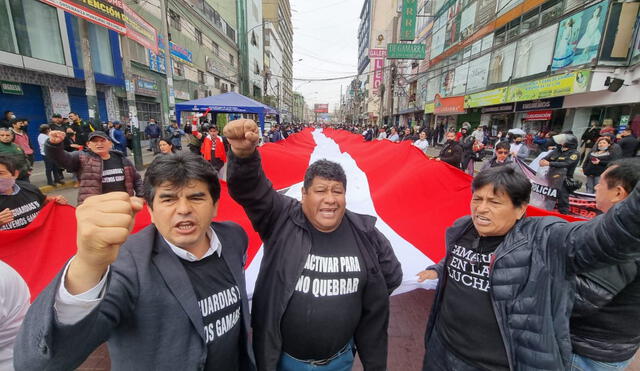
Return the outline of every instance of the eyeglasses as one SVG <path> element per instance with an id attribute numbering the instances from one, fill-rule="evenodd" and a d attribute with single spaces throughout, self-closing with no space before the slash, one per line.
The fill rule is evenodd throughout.
<path id="1" fill-rule="evenodd" d="M 502 151 L 498 151 L 495 153 L 500 154 L 508 154 L 509 152 L 505 150 L 500 150 Z"/>

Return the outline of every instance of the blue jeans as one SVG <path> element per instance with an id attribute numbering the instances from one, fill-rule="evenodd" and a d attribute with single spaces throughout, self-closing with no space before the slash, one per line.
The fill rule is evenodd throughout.
<path id="1" fill-rule="evenodd" d="M 574 353 L 572 354 L 570 370 L 573 371 L 606 371 L 621 370 L 625 370 L 627 366 L 631 363 L 633 357 L 627 361 L 617 362 L 605 362 L 597 361 Z"/>
<path id="2" fill-rule="evenodd" d="M 352 370 L 354 359 L 353 342 L 351 341 L 339 352 L 334 357 L 329 363 L 322 365 L 318 365 L 297 359 L 282 351 L 282 353 L 277 366 L 277 371 L 348 371 Z"/>

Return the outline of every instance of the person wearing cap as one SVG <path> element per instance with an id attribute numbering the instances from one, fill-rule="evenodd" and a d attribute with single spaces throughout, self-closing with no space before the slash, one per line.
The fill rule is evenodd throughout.
<path id="1" fill-rule="evenodd" d="M 89 134 L 85 151 L 65 152 L 63 144 L 66 134 L 61 131 L 50 131 L 49 138 L 45 144 L 45 150 L 46 156 L 52 159 L 57 165 L 77 174 L 79 183 L 78 205 L 90 196 L 121 191 L 126 192 L 131 196 L 141 196 L 143 191 L 142 181 L 133 164 L 124 154 L 119 151 L 112 150 L 113 144 L 107 134 L 101 131 L 95 131 Z"/>
<path id="2" fill-rule="evenodd" d="M 573 175 L 579 159 L 579 155 L 577 151 L 578 139 L 572 134 L 564 133 L 553 137 L 554 141 L 561 146 L 555 149 L 543 159 L 539 161 L 541 167 L 547 166 L 558 169 L 567 169 L 566 174 L 558 192 L 557 205 L 558 212 L 562 214 L 569 214 L 569 195 L 571 192 L 567 184 L 568 179 L 573 180 Z"/>
<path id="3" fill-rule="evenodd" d="M 62 115 L 58 113 L 54 113 L 51 118 L 51 121 L 49 125 L 50 129 L 50 130 L 55 131 L 53 130 L 60 131 L 65 131 L 68 126 L 63 123 L 63 119 Z"/>

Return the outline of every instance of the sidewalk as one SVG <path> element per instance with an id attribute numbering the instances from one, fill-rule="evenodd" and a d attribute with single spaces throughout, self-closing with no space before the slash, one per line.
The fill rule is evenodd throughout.
<path id="1" fill-rule="evenodd" d="M 56 187 L 48 185 L 45 173 L 44 161 L 38 161 L 34 163 L 32 173 L 29 181 L 34 185 L 40 188 L 41 191 L 46 194 L 54 191 L 71 188 L 73 187 L 75 183 L 72 179 L 72 174 L 65 171 L 64 174 L 65 180 L 64 178 L 65 184 L 56 186 Z M 141 143 L 143 162 L 145 168 L 154 160 L 153 152 L 148 151 L 148 140 L 143 140 Z M 133 163 L 134 159 L 132 151 L 128 151 L 128 157 Z"/>

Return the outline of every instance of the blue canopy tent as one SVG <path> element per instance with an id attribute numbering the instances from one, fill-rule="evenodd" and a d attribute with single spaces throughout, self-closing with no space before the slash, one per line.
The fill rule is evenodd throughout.
<path id="1" fill-rule="evenodd" d="M 229 92 L 220 95 L 207 97 L 176 104 L 176 116 L 179 122 L 183 111 L 192 112 L 204 112 L 209 109 L 211 113 L 240 113 L 257 114 L 259 118 L 259 126 L 264 133 L 264 126 L 265 116 L 270 114 L 275 115 L 279 124 L 279 113 L 276 109 L 242 95 L 235 92 Z"/>

